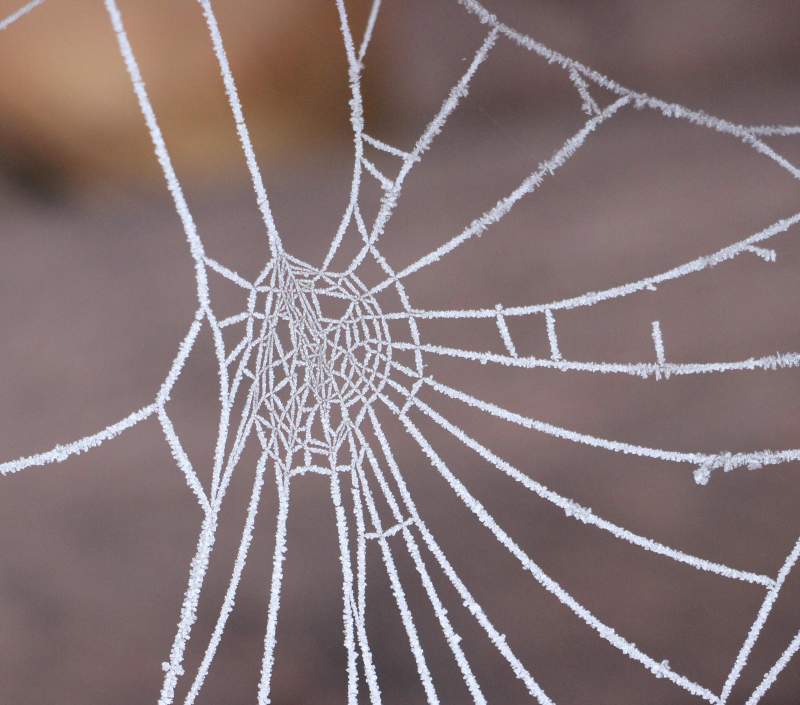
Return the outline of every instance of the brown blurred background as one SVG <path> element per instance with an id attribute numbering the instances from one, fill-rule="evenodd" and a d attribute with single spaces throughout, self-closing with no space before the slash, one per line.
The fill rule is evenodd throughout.
<path id="1" fill-rule="evenodd" d="M 92 432 L 150 402 L 194 313 L 192 266 L 101 2 L 52 0 L 0 34 L 0 195 L 5 219 L 0 242 L 0 444 L 2 460 L 33 453 Z M 155 424 L 150 420 L 88 455 L 3 479 L 0 495 L 0 704 L 64 703 L 132 705 L 156 700 L 201 516 Z M 798 185 L 787 173 L 732 138 L 631 110 L 602 128 L 567 166 L 490 232 L 407 281 L 411 302 L 421 309 L 540 303 L 651 275 L 742 238 L 798 210 Z M 800 6 L 794 3 L 497 0 L 487 6 L 517 28 L 634 88 L 745 124 L 800 124 Z M 718 692 L 763 598 L 762 590 L 682 567 L 566 518 L 417 415 L 433 446 L 534 560 L 604 621 L 659 660 Z M 283 241 L 292 254 L 319 263 L 344 207 L 352 167 L 346 70 L 334 3 L 315 0 L 217 1 L 216 9 Z M 704 489 L 693 484 L 690 469 L 587 449 L 503 424 L 427 393 L 422 398 L 525 473 L 633 531 L 731 566 L 774 575 L 800 533 L 798 465 L 716 475 Z M 492 368 L 428 357 L 435 378 L 527 415 L 596 435 L 665 448 L 708 451 L 798 447 L 800 385 L 797 369 L 656 381 Z M 471 93 L 411 178 L 382 246 L 387 259 L 398 269 L 452 236 L 512 189 L 583 123 L 579 100 L 563 72 L 503 40 L 477 75 Z M 695 699 L 614 651 L 533 581 L 458 501 L 396 421 L 382 415 L 421 512 L 474 594 L 544 689 L 560 705 L 682 705 Z M 186 195 L 211 255 L 251 277 L 267 258 L 265 240 L 199 7 L 192 1 L 121 0 L 121 9 Z M 559 339 L 565 356 L 583 360 L 651 360 L 650 322 L 660 320 L 670 361 L 724 360 L 800 350 L 797 316 L 800 250 L 796 229 L 774 240 L 776 263 L 749 256 L 641 295 L 560 316 Z M 309 475 L 295 484 L 272 702 L 319 705 L 346 701 L 335 524 L 325 480 Z M 407 1 L 383 7 L 363 78 L 368 132 L 408 150 L 478 47 L 486 29 L 454 2 Z M 253 703 L 262 651 L 275 515 L 274 487 L 267 483 L 254 545 L 232 619 L 199 703 Z M 368 625 L 385 703 L 423 703 L 424 697 L 377 550 L 369 556 Z M 173 419 L 202 474 L 217 421 L 212 354 L 204 338 L 173 395 Z M 252 448 L 234 479 L 187 663 L 190 681 L 224 591 L 252 477 Z M 425 556 L 489 702 L 514 704 L 532 701 Z M 443 703 L 470 702 L 401 541 L 391 543 Z M 730 702 L 741 703 L 800 626 L 800 575 L 794 570 Z M 423 324 L 426 342 L 502 351 L 494 324 Z M 522 353 L 547 355 L 545 327 L 526 319 L 510 324 Z M 800 704 L 800 671 L 795 661 L 763 701 L 771 705 Z M 236 312 L 236 293 L 214 279 L 211 290 L 225 313 Z M 800 136 L 768 140 L 790 160 L 800 158 Z M 349 2 L 357 37 L 369 5 Z M 363 204 L 373 214 L 381 192 L 367 183 Z M 375 155 L 387 175 L 397 165 Z M 19 5 L 1 0 L 0 17 Z"/>

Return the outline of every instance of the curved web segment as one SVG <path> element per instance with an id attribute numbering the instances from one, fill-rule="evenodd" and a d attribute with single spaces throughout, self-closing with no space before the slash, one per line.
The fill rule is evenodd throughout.
<path id="1" fill-rule="evenodd" d="M 457 572 L 420 513 L 376 410 L 380 408 L 397 418 L 411 440 L 460 501 L 535 582 L 613 648 L 693 696 L 720 705 L 727 702 L 785 582 L 800 557 L 800 539 L 775 575 L 764 575 L 699 557 L 630 531 L 527 476 L 417 396 L 422 387 L 510 424 L 607 451 L 691 465 L 697 482 L 705 484 L 716 469 L 754 468 L 800 460 L 800 449 L 707 453 L 651 448 L 593 436 L 518 414 L 443 383 L 424 373 L 426 355 L 474 360 L 483 364 L 595 374 L 619 374 L 662 381 L 678 376 L 799 367 L 800 353 L 791 351 L 731 361 L 671 363 L 660 322 L 652 321 L 653 359 L 634 363 L 566 359 L 560 350 L 557 319 L 562 312 L 636 294 L 750 254 L 772 263 L 777 255 L 766 243 L 793 230 L 800 212 L 780 219 L 756 233 L 662 273 L 561 300 L 522 306 L 437 311 L 413 308 L 403 281 L 486 232 L 576 155 L 594 133 L 623 111 L 647 109 L 732 136 L 799 179 L 800 170 L 764 142 L 763 137 L 800 135 L 800 126 L 742 126 L 634 91 L 512 29 L 473 0 L 459 2 L 488 29 L 466 69 L 410 150 L 391 145 L 366 131 L 360 77 L 380 12 L 380 0 L 373 2 L 360 42 L 353 38 L 344 0 L 336 2 L 348 68 L 354 159 L 350 194 L 325 256 L 318 267 L 286 253 L 268 199 L 211 1 L 199 0 L 266 232 L 270 259 L 253 282 L 207 255 L 174 169 L 115 0 L 103 0 L 194 262 L 198 308 L 154 402 L 98 432 L 52 450 L 0 463 L 0 474 L 12 474 L 86 452 L 151 417 L 157 418 L 174 460 L 201 509 L 202 519 L 175 636 L 166 661 L 159 705 L 174 702 L 215 542 L 222 503 L 249 439 L 260 445 L 247 511 L 227 588 L 198 670 L 188 682 L 184 703 L 193 704 L 215 659 L 248 557 L 261 496 L 273 479 L 278 505 L 258 704 L 269 703 L 273 669 L 278 651 L 278 629 L 292 483 L 312 473 L 328 477 L 340 559 L 348 703 L 358 703 L 362 674 L 370 704 L 381 703 L 380 681 L 367 633 L 366 558 L 369 545 L 377 545 L 427 703 L 440 701 L 395 557 L 400 550 L 408 552 L 445 642 L 474 704 L 488 702 L 435 583 L 438 572 L 455 591 L 483 634 L 538 704 L 554 703 L 535 677 L 536 664 L 525 665 Z M 764 591 L 763 601 L 724 682 L 713 687 L 697 683 L 670 667 L 669 662 L 649 655 L 584 606 L 525 551 L 469 490 L 409 415 L 412 411 L 449 435 L 529 493 L 559 508 L 565 516 L 647 551 L 719 578 L 750 584 Z M 469 92 L 471 82 L 498 42 L 509 42 L 560 67 L 577 92 L 586 123 L 514 188 L 460 231 L 398 272 L 378 249 L 408 179 Z M 168 408 L 171 393 L 204 325 L 212 334 L 221 402 L 210 486 L 205 488 L 174 427 Z M 417 320 L 493 319 L 504 354 L 424 343 Z M 515 317 L 538 317 L 549 342 L 549 358 L 519 355 L 507 321 Z M 242 312 L 219 320 L 208 288 L 209 271 L 234 283 L 242 291 Z M 799 631 L 750 695 L 747 704 L 757 704 L 800 648 Z M 374 179 L 385 193 L 372 224 L 364 221 L 359 199 L 363 179 Z M 352 260 L 338 272 L 330 267 L 345 238 L 355 231 L 360 239 Z M 365 145 L 396 158 L 397 172 L 385 174 L 366 155 Z M 359 268 L 371 257 L 385 276 L 370 288 L 358 277 Z M 398 294 L 402 311 L 383 311 L 375 295 L 390 288 Z M 407 322 L 410 341 L 393 341 L 388 325 L 393 319 Z M 1 31 L 45 1 L 35 0 L 0 22 Z M 599 86 L 617 97 L 602 107 L 592 92 Z M 413 368 L 399 363 L 394 353 L 412 352 Z M 353 512 L 346 511 L 342 493 L 350 491 Z M 375 496 L 391 513 L 382 519 Z"/>

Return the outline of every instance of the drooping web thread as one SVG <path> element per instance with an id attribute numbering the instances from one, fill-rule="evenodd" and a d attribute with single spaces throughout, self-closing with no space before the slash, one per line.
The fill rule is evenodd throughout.
<path id="1" fill-rule="evenodd" d="M 598 449 L 689 466 L 698 485 L 708 483 L 713 474 L 799 461 L 800 448 L 743 452 L 685 452 L 641 446 L 582 433 L 516 413 L 441 382 L 425 373 L 425 356 L 466 359 L 492 365 L 566 372 L 625 375 L 664 382 L 671 377 L 799 367 L 800 352 L 769 354 L 736 361 L 671 363 L 660 322 L 652 321 L 653 359 L 635 363 L 573 360 L 561 354 L 557 318 L 563 312 L 633 295 L 732 261 L 745 253 L 772 263 L 777 255 L 768 243 L 800 223 L 799 211 L 721 249 L 639 280 L 561 300 L 521 306 L 454 310 L 426 310 L 413 307 L 403 282 L 407 277 L 437 262 L 473 238 L 486 233 L 578 153 L 595 132 L 626 110 L 647 110 L 731 136 L 800 180 L 800 170 L 762 139 L 800 134 L 800 126 L 745 126 L 636 92 L 512 29 L 474 0 L 459 0 L 464 11 L 486 27 L 486 37 L 414 145 L 408 151 L 366 133 L 361 86 L 363 66 L 380 13 L 381 0 L 374 0 L 360 41 L 354 40 L 344 0 L 336 0 L 351 89 L 350 114 L 354 140 L 353 174 L 346 206 L 324 259 L 317 267 L 287 253 L 271 210 L 211 1 L 199 0 L 265 228 L 270 258 L 253 282 L 206 254 L 161 132 L 116 0 L 103 1 L 193 259 L 197 299 L 196 314 L 152 403 L 96 433 L 45 452 L 0 463 L 3 476 L 61 461 L 105 443 L 146 419 L 156 418 L 175 461 L 203 514 L 173 643 L 165 662 L 159 705 L 173 703 L 180 679 L 190 678 L 184 703 L 193 704 L 214 661 L 244 571 L 268 471 L 278 500 L 272 574 L 257 703 L 270 702 L 293 481 L 312 472 L 329 478 L 342 576 L 342 607 L 348 703 L 356 703 L 364 683 L 370 703 L 381 703 L 381 691 L 366 629 L 366 555 L 368 543 L 377 544 L 428 704 L 440 702 L 389 541 L 401 537 L 473 703 L 487 702 L 437 590 L 432 570 L 440 571 L 492 645 L 538 704 L 554 703 L 536 679 L 536 665 L 523 663 L 461 578 L 419 512 L 376 409 L 391 412 L 460 501 L 542 588 L 610 645 L 652 673 L 701 700 L 724 705 L 732 693 L 785 582 L 800 557 L 800 538 L 774 575 L 764 575 L 711 561 L 630 531 L 536 481 L 499 456 L 418 396 L 422 388 L 518 427 Z M 640 649 L 575 599 L 522 549 L 456 475 L 408 413 L 413 410 L 526 490 L 561 509 L 568 518 L 596 528 L 637 547 L 720 578 L 759 586 L 765 594 L 724 682 L 711 687 L 696 682 Z M 458 108 L 485 60 L 502 41 L 556 65 L 576 90 L 586 119 L 583 126 L 496 204 L 454 236 L 398 271 L 382 255 L 379 244 L 411 174 Z M 222 503 L 249 439 L 256 438 L 261 450 L 231 577 L 198 670 L 190 677 L 182 666 L 215 542 Z M 220 397 L 219 422 L 207 490 L 185 449 L 169 414 L 170 396 L 203 328 L 212 334 Z M 490 319 L 506 352 L 493 353 L 429 344 L 421 339 L 418 320 Z M 540 322 L 549 343 L 550 357 L 523 356 L 518 352 L 507 319 L 522 318 Z M 239 314 L 219 319 L 209 289 L 209 273 L 224 277 L 241 290 L 243 307 Z M 800 648 L 799 630 L 747 699 L 747 705 L 758 703 Z M 373 178 L 385 192 L 372 224 L 365 222 L 359 201 L 363 179 Z M 335 272 L 331 265 L 345 238 L 355 231 L 360 239 L 358 251 L 347 266 Z M 369 257 L 383 270 L 384 280 L 368 288 L 357 272 Z M 396 171 L 387 175 L 366 156 L 370 148 L 396 158 Z M 388 288 L 396 291 L 402 310 L 384 311 L 375 297 Z M 45 1 L 35 0 L 0 22 L 2 31 Z M 410 341 L 395 341 L 390 334 L 390 320 L 407 324 Z M 616 97 L 604 108 L 593 93 L 598 87 Z M 392 515 L 382 520 L 373 486 Z M 353 516 L 344 507 L 343 494 L 349 481 Z M 399 350 L 412 355 L 412 367 L 397 360 Z M 337 302 L 344 313 L 330 314 L 330 302 Z M 231 345 L 225 334 L 239 331 Z"/>

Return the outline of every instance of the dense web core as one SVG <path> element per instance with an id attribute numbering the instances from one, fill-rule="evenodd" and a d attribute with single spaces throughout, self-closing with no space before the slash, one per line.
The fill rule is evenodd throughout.
<path id="1" fill-rule="evenodd" d="M 567 299 L 521 306 L 455 310 L 415 309 L 403 280 L 486 232 L 576 155 L 593 133 L 624 111 L 645 110 L 731 136 L 798 179 L 800 170 L 763 140 L 800 134 L 800 127 L 739 125 L 628 89 L 508 26 L 473 0 L 459 0 L 467 16 L 485 26 L 485 38 L 415 144 L 407 151 L 367 133 L 362 109 L 361 72 L 382 3 L 375 0 L 359 41 L 353 37 L 344 0 L 336 1 L 349 72 L 351 121 L 354 138 L 354 166 L 348 202 L 322 263 L 301 262 L 286 251 L 271 210 L 210 0 L 200 0 L 268 240 L 270 257 L 254 282 L 208 256 L 176 175 L 115 0 L 105 0 L 106 9 L 195 264 L 197 310 L 171 367 L 152 403 L 97 433 L 43 453 L 4 462 L 0 469 L 5 476 L 89 451 L 148 418 L 157 418 L 176 463 L 203 514 L 174 640 L 166 658 L 159 705 L 173 703 L 179 681 L 190 678 L 185 704 L 194 702 L 213 663 L 245 566 L 267 471 L 274 472 L 278 510 L 267 623 L 257 703 L 269 703 L 278 638 L 278 625 L 292 483 L 310 472 L 329 478 L 340 560 L 348 703 L 358 703 L 360 690 L 373 704 L 381 702 L 381 691 L 366 629 L 365 558 L 368 542 L 378 547 L 428 704 L 440 701 L 401 581 L 389 538 L 401 536 L 473 703 L 488 701 L 436 589 L 431 570 L 444 576 L 490 642 L 538 704 L 554 703 L 537 679 L 535 664 L 524 664 L 460 577 L 419 512 L 376 410 L 392 413 L 466 508 L 546 591 L 607 644 L 684 692 L 715 705 L 727 703 L 783 585 L 800 557 L 800 539 L 773 575 L 763 575 L 704 559 L 629 531 L 539 483 L 497 455 L 417 395 L 422 388 L 507 423 L 574 443 L 686 466 L 700 485 L 717 473 L 800 461 L 800 448 L 743 452 L 685 452 L 641 446 L 588 435 L 516 413 L 427 376 L 423 359 L 432 356 L 477 360 L 485 364 L 580 373 L 631 375 L 642 380 L 800 366 L 800 353 L 769 354 L 736 361 L 671 363 L 658 320 L 652 322 L 653 359 L 635 363 L 573 360 L 563 356 L 557 334 L 560 313 L 651 290 L 666 282 L 707 270 L 746 254 L 774 261 L 770 242 L 800 222 L 800 212 L 778 219 L 752 235 L 664 272 Z M 672 669 L 668 660 L 654 658 L 604 622 L 550 576 L 515 541 L 459 479 L 409 414 L 412 409 L 531 493 L 563 510 L 566 520 L 583 522 L 637 547 L 721 579 L 749 583 L 763 589 L 763 600 L 723 683 L 703 685 Z M 502 41 L 557 66 L 575 89 L 586 118 L 582 127 L 495 205 L 461 231 L 398 272 L 381 254 L 380 241 L 410 175 L 470 90 L 471 81 L 495 46 Z M 249 439 L 257 439 L 261 451 L 241 539 L 224 600 L 197 672 L 184 673 L 184 657 L 193 629 L 227 489 Z M 218 371 L 220 415 L 209 488 L 204 485 L 170 419 L 169 397 L 204 327 L 211 333 Z M 485 319 L 495 322 L 504 353 L 491 353 L 425 343 L 420 334 L 418 320 Z M 508 320 L 522 317 L 547 331 L 549 357 L 519 355 Z M 207 282 L 211 271 L 235 284 L 241 291 L 241 312 L 218 319 Z M 754 705 L 762 698 L 800 648 L 799 630 L 745 702 Z M 363 218 L 359 197 L 365 179 L 374 179 L 385 193 L 372 223 Z M 361 241 L 350 263 L 339 271 L 331 269 L 335 254 L 354 232 Z M 383 270 L 384 280 L 368 288 L 358 276 L 359 267 L 368 259 Z M 385 173 L 366 155 L 376 149 L 397 161 L 393 173 Z M 400 310 L 383 311 L 376 296 L 385 289 L 396 292 Z M 1 22 L 3 30 L 45 1 L 35 0 Z M 390 322 L 407 326 L 408 340 L 392 340 Z M 597 101 L 597 87 L 616 97 L 606 106 Z M 353 494 L 353 511 L 346 510 L 341 497 L 345 489 Z M 380 516 L 374 490 L 392 517 Z"/>

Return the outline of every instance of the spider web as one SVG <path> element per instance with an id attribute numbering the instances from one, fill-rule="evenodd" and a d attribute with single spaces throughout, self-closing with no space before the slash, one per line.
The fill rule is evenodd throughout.
<path id="1" fill-rule="evenodd" d="M 316 266 L 288 254 L 273 216 L 211 1 L 199 0 L 265 229 L 270 256 L 259 275 L 251 281 L 207 255 L 157 121 L 116 1 L 105 0 L 105 7 L 194 262 L 197 310 L 169 371 L 151 403 L 94 434 L 45 452 L 0 463 L 0 473 L 10 475 L 87 452 L 149 418 L 157 419 L 170 450 L 203 514 L 174 639 L 165 662 L 159 705 L 173 703 L 180 679 L 216 537 L 222 504 L 249 439 L 257 439 L 260 451 L 245 521 L 228 586 L 199 668 L 191 677 L 185 704 L 194 703 L 214 662 L 246 564 L 268 468 L 273 475 L 278 506 L 266 629 L 257 703 L 269 703 L 275 659 L 292 486 L 302 476 L 315 473 L 329 479 L 340 561 L 348 703 L 357 703 L 363 686 L 371 703 L 381 703 L 379 679 L 366 629 L 366 555 L 368 544 L 377 545 L 428 704 L 440 702 L 389 539 L 401 536 L 472 702 L 487 701 L 434 582 L 433 570 L 441 572 L 488 640 L 538 704 L 554 703 L 537 680 L 535 666 L 523 663 L 455 569 L 419 511 L 377 410 L 391 413 L 464 506 L 539 585 L 607 643 L 651 673 L 701 700 L 720 705 L 727 703 L 786 580 L 800 557 L 799 539 L 774 575 L 765 575 L 705 559 L 628 530 L 538 482 L 504 460 L 419 396 L 422 389 L 515 426 L 598 449 L 687 466 L 698 484 L 706 484 L 716 474 L 799 461 L 800 449 L 757 449 L 747 452 L 687 452 L 637 445 L 583 433 L 520 414 L 436 380 L 424 371 L 428 356 L 473 360 L 488 365 L 653 379 L 799 367 L 800 352 L 769 354 L 737 361 L 670 362 L 659 321 L 652 321 L 653 359 L 634 363 L 569 359 L 560 352 L 557 318 L 564 312 L 630 296 L 723 265 L 746 253 L 770 262 L 777 256 L 768 244 L 800 222 L 800 212 L 778 220 L 743 239 L 658 274 L 570 298 L 521 306 L 449 310 L 415 309 L 403 281 L 488 231 L 576 155 L 593 134 L 627 110 L 649 111 L 733 137 L 800 180 L 800 170 L 765 142 L 764 137 L 800 135 L 800 127 L 740 125 L 632 90 L 510 28 L 474 0 L 459 0 L 465 12 L 485 26 L 485 38 L 427 126 L 409 150 L 392 145 L 365 131 L 361 75 L 382 2 L 374 0 L 360 40 L 354 39 L 344 0 L 336 2 L 347 61 L 354 149 L 352 180 L 346 206 L 322 262 Z M 560 509 L 568 519 L 592 526 L 634 546 L 718 578 L 752 584 L 763 590 L 763 600 L 723 683 L 711 686 L 698 683 L 647 653 L 593 613 L 532 559 L 469 490 L 435 448 L 411 413 L 440 429 L 528 491 Z M 407 180 L 469 92 L 473 79 L 498 43 L 508 43 L 559 68 L 578 94 L 586 122 L 547 159 L 463 230 L 403 268 L 396 271 L 380 251 L 381 239 L 394 213 Z M 220 413 L 209 488 L 205 487 L 172 422 L 169 398 L 204 328 L 211 334 L 218 373 Z M 425 343 L 418 322 L 482 318 L 494 323 L 504 352 L 494 353 Z M 548 358 L 519 354 L 508 321 L 527 319 L 547 332 Z M 217 317 L 208 278 L 215 273 L 241 290 L 242 311 L 226 318 Z M 747 699 L 747 705 L 758 703 L 800 648 L 799 630 Z M 362 184 L 370 178 L 384 191 L 377 214 L 370 224 L 362 212 Z M 334 270 L 335 255 L 354 232 L 360 240 L 347 266 Z M 380 267 L 383 279 L 369 287 L 359 276 L 359 269 L 369 259 Z M 369 147 L 395 160 L 396 169 L 384 172 L 367 156 Z M 377 295 L 388 289 L 396 293 L 402 310 L 384 311 Z M 0 22 L 3 30 L 45 1 L 35 0 Z M 408 326 L 408 340 L 394 340 L 390 322 Z M 353 512 L 346 511 L 343 495 L 349 482 Z M 601 92 L 615 96 L 605 107 L 596 96 Z M 390 509 L 390 519 L 380 516 L 379 502 Z M 400 362 L 402 352 L 409 354 L 410 365 Z"/>

